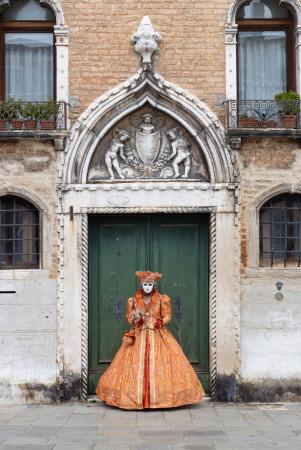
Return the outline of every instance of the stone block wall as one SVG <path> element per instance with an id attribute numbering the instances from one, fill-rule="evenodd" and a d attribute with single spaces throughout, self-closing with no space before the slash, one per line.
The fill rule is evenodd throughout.
<path id="1" fill-rule="evenodd" d="M 0 141 L 0 194 L 16 194 L 33 203 L 40 211 L 42 235 L 41 248 L 41 270 L 8 270 L 0 271 L 0 281 L 1 291 L 9 291 L 14 293 L 0 295 L 0 338 L 1 342 L 0 363 L 1 371 L 0 394 L 0 403 L 52 401 L 57 398 L 56 331 L 56 307 L 57 251 L 57 223 L 55 210 L 56 206 L 56 153 L 51 142 L 45 142 L 29 140 Z"/>
<path id="2" fill-rule="evenodd" d="M 259 207 L 272 196 L 284 192 L 300 192 L 301 184 L 301 149 L 298 140 L 283 138 L 243 138 L 241 151 L 237 152 L 237 160 L 240 166 L 241 184 L 241 251 L 242 255 L 241 274 L 241 389 L 240 400 L 263 401 L 300 400 L 300 363 L 301 359 L 300 346 L 300 295 L 301 289 L 300 268 L 296 266 L 259 267 Z M 278 292 L 276 282 L 282 282 L 283 300 L 278 301 L 274 295 Z"/>

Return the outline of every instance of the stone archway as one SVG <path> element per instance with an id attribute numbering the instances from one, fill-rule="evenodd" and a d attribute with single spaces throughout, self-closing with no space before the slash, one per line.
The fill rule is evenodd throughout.
<path id="1" fill-rule="evenodd" d="M 237 224 L 238 202 L 238 172 L 235 162 L 235 158 L 226 142 L 226 135 L 222 124 L 208 106 L 191 94 L 163 78 L 153 67 L 151 56 L 159 41 L 159 35 L 153 29 L 148 18 L 144 19 L 133 40 L 137 52 L 141 54 L 141 66 L 134 75 L 93 102 L 82 114 L 73 126 L 59 164 L 59 216 L 58 220 L 59 276 L 58 302 L 59 318 L 59 348 L 58 355 L 61 383 L 72 379 L 75 385 L 81 384 L 81 397 L 87 398 L 88 367 L 88 216 L 94 214 L 102 215 L 111 214 L 210 214 L 209 300 L 210 384 L 212 398 L 217 394 L 217 358 L 220 357 L 219 368 L 225 374 L 231 366 L 231 377 L 239 373 L 237 358 L 239 327 L 239 288 L 238 284 L 239 258 L 232 264 L 234 257 L 239 251 L 239 236 Z M 191 170 L 187 178 L 176 177 L 174 173 L 168 177 L 160 177 L 159 171 L 155 176 L 145 177 L 141 174 L 128 176 L 123 179 L 114 172 L 115 178 L 111 180 L 105 168 L 98 179 L 92 179 L 90 166 L 96 167 L 99 159 L 104 168 L 104 156 L 114 138 L 115 133 L 120 126 L 129 133 L 137 151 L 136 130 L 132 123 L 138 113 L 139 125 L 144 112 L 154 115 L 154 119 L 167 118 L 162 128 L 156 125 L 154 132 L 161 130 L 162 152 L 167 145 L 168 151 L 172 152 L 172 145 L 167 139 L 167 132 L 174 127 L 180 128 L 184 142 L 185 151 L 191 151 L 191 159 L 196 159 L 198 153 L 205 169 L 203 179 Z M 230 331 L 218 330 L 216 318 L 217 300 L 224 302 L 224 292 L 229 293 L 230 304 L 221 308 L 231 308 L 234 319 Z M 71 342 L 81 342 L 81 354 L 76 356 L 69 342 L 71 336 Z M 217 266 L 222 267 L 227 267 L 227 279 L 220 270 L 222 282 L 217 280 Z M 226 244 L 222 238 L 217 245 L 217 238 L 221 233 L 230 236 Z M 220 331 L 221 353 L 218 357 L 217 335 Z M 224 363 L 224 350 L 228 345 L 229 351 Z M 76 329 L 82 331 L 79 338 Z M 182 163 L 181 176 L 184 169 Z M 127 165 L 131 166 L 128 158 Z"/>
<path id="2" fill-rule="evenodd" d="M 66 150 L 66 154 L 62 169 L 62 184 L 87 184 L 89 164 L 97 147 L 108 131 L 114 128 L 124 117 L 146 106 L 165 114 L 177 121 L 196 142 L 204 156 L 208 168 L 210 183 L 233 183 L 235 179 L 235 173 L 231 151 L 226 142 L 224 129 L 217 117 L 205 104 L 184 90 L 166 80 L 156 72 L 152 66 L 147 66 L 141 68 L 125 82 L 99 98 L 89 106 L 76 122 L 71 131 Z"/>

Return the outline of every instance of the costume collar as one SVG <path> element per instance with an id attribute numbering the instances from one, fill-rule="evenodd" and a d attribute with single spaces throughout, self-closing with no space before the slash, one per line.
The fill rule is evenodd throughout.
<path id="1" fill-rule="evenodd" d="M 142 290 L 141 288 L 140 291 L 139 289 L 135 295 L 135 298 L 138 304 L 140 309 L 145 309 L 145 304 L 144 306 Z M 160 295 L 156 288 L 154 288 L 152 294 L 150 304 L 150 308 L 155 304 L 160 296 Z"/>

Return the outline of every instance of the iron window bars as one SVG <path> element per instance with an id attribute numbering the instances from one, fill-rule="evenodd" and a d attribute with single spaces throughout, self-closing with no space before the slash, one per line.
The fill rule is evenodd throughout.
<path id="1" fill-rule="evenodd" d="M 262 266 L 285 266 L 290 265 L 300 267 L 301 261 L 301 195 L 297 194 L 286 194 L 274 197 L 263 205 L 260 210 L 260 262 Z"/>
<path id="2" fill-rule="evenodd" d="M 4 196 L 0 198 L 0 269 L 34 269 L 39 268 L 40 252 L 40 236 L 39 211 L 31 204 L 27 201 L 21 198 L 12 196 Z"/>
<path id="3" fill-rule="evenodd" d="M 300 117 L 300 112 L 301 102 L 298 100 L 285 101 L 267 100 L 230 100 L 226 102 L 227 115 L 226 113 L 227 129 L 248 128 L 301 128 Z"/>

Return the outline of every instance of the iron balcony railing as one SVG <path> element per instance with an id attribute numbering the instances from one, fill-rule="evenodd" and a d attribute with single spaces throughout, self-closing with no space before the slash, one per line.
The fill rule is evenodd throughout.
<path id="1" fill-rule="evenodd" d="M 298 100 L 286 101 L 264 100 L 230 100 L 226 102 L 227 113 L 226 116 L 228 129 L 246 128 L 280 128 L 284 129 L 301 128 L 300 115 L 301 102 Z"/>
<path id="2" fill-rule="evenodd" d="M 15 131 L 30 131 L 34 132 L 35 130 L 44 131 L 48 130 L 49 131 L 53 130 L 55 131 L 66 130 L 67 126 L 67 104 L 64 102 L 23 102 L 15 100 L 11 98 L 6 101 L 0 103 L 0 132 Z"/>

